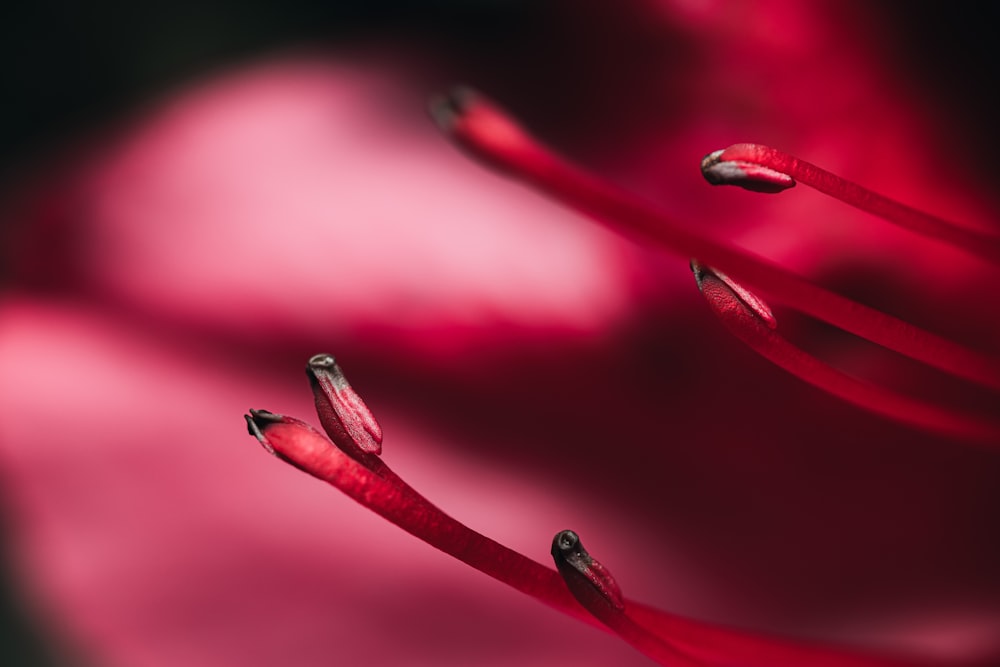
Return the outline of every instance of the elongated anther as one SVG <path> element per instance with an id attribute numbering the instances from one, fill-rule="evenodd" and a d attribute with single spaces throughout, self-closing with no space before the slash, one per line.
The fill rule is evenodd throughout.
<path id="1" fill-rule="evenodd" d="M 591 557 L 582 544 L 577 534 L 570 530 L 563 530 L 555 536 L 552 543 L 551 552 L 557 568 L 573 594 L 589 609 L 591 605 L 580 598 L 591 598 L 594 591 L 616 611 L 624 611 L 624 601 L 620 588 L 608 570 L 600 563 Z"/>
<path id="2" fill-rule="evenodd" d="M 702 264 L 696 260 L 692 259 L 690 265 L 699 289 L 703 292 L 707 288 L 711 290 L 711 286 L 706 284 L 706 278 L 719 279 L 738 299 L 745 306 L 771 329 L 777 329 L 777 322 L 769 306 L 760 298 L 731 279 L 725 274 Z"/>
<path id="3" fill-rule="evenodd" d="M 306 370 L 313 391 L 317 412 L 322 426 L 331 439 L 347 453 L 353 457 L 380 453 L 383 436 L 381 428 L 365 403 L 350 385 L 333 356 L 328 354 L 318 354 L 309 359 Z"/>
<path id="4" fill-rule="evenodd" d="M 751 191 L 772 194 L 781 192 L 792 187 L 796 184 L 792 176 L 772 168 L 743 160 L 723 159 L 724 150 L 718 150 L 707 155 L 701 162 L 701 168 L 704 178 L 713 185 L 731 185 L 738 186 Z"/>

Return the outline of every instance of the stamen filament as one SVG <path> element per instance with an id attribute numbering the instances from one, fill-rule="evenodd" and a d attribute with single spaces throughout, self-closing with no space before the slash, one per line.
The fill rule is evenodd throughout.
<path id="1" fill-rule="evenodd" d="M 769 321 L 746 302 L 745 291 L 735 291 L 731 280 L 725 279 L 709 268 L 693 260 L 691 266 L 700 290 L 714 313 L 718 316 L 729 331 L 760 355 L 797 377 L 841 399 L 870 411 L 909 425 L 948 436 L 982 442 L 1000 443 L 1000 425 L 903 395 L 845 374 L 797 347 L 774 330 L 773 321 Z"/>
<path id="2" fill-rule="evenodd" d="M 324 436 L 301 420 L 261 410 L 252 410 L 245 417 L 249 431 L 269 453 L 316 478 L 337 488 L 356 501 L 417 538 L 482 572 L 572 617 L 597 627 L 607 628 L 575 599 L 559 573 L 478 533 L 446 514 L 392 473 L 393 479 L 387 479 L 349 457 Z M 796 644 L 733 630 L 681 617 L 633 601 L 623 600 L 630 625 L 624 622 L 616 632 L 630 634 L 636 642 L 642 633 L 648 643 L 654 638 L 681 646 L 710 664 L 721 665 L 739 664 L 745 667 L 789 667 L 806 664 L 827 667 L 904 667 L 910 663 Z"/>
<path id="3" fill-rule="evenodd" d="M 326 438 L 306 423 L 293 418 L 255 409 L 246 418 L 249 430 L 268 451 L 303 471 L 335 487 L 356 501 L 417 538 L 482 572 L 573 617 L 594 623 L 568 592 L 556 572 L 518 553 L 471 529 L 446 514 L 406 484 L 386 479 L 345 455 Z"/>
<path id="4" fill-rule="evenodd" d="M 708 182 L 717 185 L 737 185 L 753 191 L 778 192 L 800 182 L 838 200 L 926 237 L 938 239 L 994 264 L 1000 264 L 1000 238 L 962 227 L 954 223 L 915 209 L 847 180 L 806 161 L 764 145 L 740 142 L 722 150 L 711 153 L 702 161 L 702 172 Z M 767 189 L 774 181 L 768 173 L 784 176 L 790 184 L 779 188 Z"/>
<path id="5" fill-rule="evenodd" d="M 466 150 L 618 232 L 643 238 L 684 257 L 696 257 L 792 308 L 935 368 L 994 389 L 1000 389 L 1000 360 L 974 351 L 898 319 L 824 289 L 764 259 L 703 236 L 680 225 L 651 205 L 582 171 L 561 158 L 532 138 L 506 114 L 480 96 L 462 90 L 461 95 L 433 103 L 432 114 L 444 131 Z"/>

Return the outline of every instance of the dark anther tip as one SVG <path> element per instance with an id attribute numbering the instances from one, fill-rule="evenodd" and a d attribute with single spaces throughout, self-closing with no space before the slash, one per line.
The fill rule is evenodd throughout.
<path id="1" fill-rule="evenodd" d="M 244 416 L 248 425 L 248 430 L 250 434 L 258 438 L 262 437 L 264 429 L 270 424 L 282 422 L 284 416 L 265 410 L 258 410 L 250 409 L 249 414 Z"/>
<path id="2" fill-rule="evenodd" d="M 704 172 L 710 169 L 719 163 L 724 150 L 716 150 L 704 156 L 700 164 L 701 170 Z"/>
<path id="3" fill-rule="evenodd" d="M 284 416 L 262 409 L 260 410 L 250 409 L 250 415 L 255 419 L 253 420 L 266 423 L 271 422 L 281 422 Z"/>
<path id="4" fill-rule="evenodd" d="M 258 427 L 254 421 L 253 417 L 249 414 L 245 414 L 244 417 L 246 421 L 247 425 L 248 434 L 254 437 L 260 439 L 263 435 Z"/>
<path id="5" fill-rule="evenodd" d="M 322 353 L 312 356 L 308 361 L 308 368 L 326 369 L 333 368 L 336 364 L 335 358 L 331 354 Z"/>
<path id="6" fill-rule="evenodd" d="M 453 128 L 456 122 L 467 110 L 478 95 L 473 89 L 466 86 L 456 86 L 445 93 L 433 96 L 428 102 L 428 112 L 441 129 L 449 131 Z"/>
<path id="7" fill-rule="evenodd" d="M 712 275 L 714 271 L 703 264 L 696 259 L 692 258 L 690 261 L 690 268 L 692 272 L 699 290 L 703 290 L 703 282 L 706 277 Z"/>
<path id="8" fill-rule="evenodd" d="M 257 439 L 260 444 L 271 454 L 275 454 L 274 448 L 268 441 L 264 432 L 269 425 L 282 422 L 284 417 L 266 410 L 258 410 L 250 409 L 249 414 L 244 415 L 247 425 L 248 433 Z"/>
<path id="9" fill-rule="evenodd" d="M 552 552 L 553 556 L 563 556 L 577 550 L 580 546 L 580 538 L 573 530 L 563 530 L 556 534 L 553 540 L 552 547 Z"/>

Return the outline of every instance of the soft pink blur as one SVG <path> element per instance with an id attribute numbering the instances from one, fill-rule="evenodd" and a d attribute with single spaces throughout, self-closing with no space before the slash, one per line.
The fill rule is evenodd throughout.
<path id="1" fill-rule="evenodd" d="M 383 425 L 385 461 L 435 503 L 480 531 L 545 563 L 552 534 L 572 527 L 616 576 L 626 595 L 674 611 L 770 632 L 926 653 L 957 664 L 1000 660 L 999 457 L 895 426 L 828 397 L 765 363 L 726 335 L 701 302 L 684 260 L 642 249 L 478 166 L 453 149 L 419 113 L 387 112 L 387 100 L 418 98 L 398 72 L 335 56 L 279 58 L 221 74 L 176 93 L 21 207 L 21 248 L 5 248 L 20 280 L 0 300 L 0 461 L 20 574 L 51 632 L 98 665 L 648 665 L 618 640 L 563 617 L 439 554 L 326 487 L 265 455 L 246 433 L 240 415 L 252 406 L 316 421 L 302 367 L 312 353 L 332 351 Z M 601 138 L 554 132 L 595 167 L 687 221 L 929 328 L 975 344 L 997 339 L 1000 319 L 988 304 L 997 272 L 800 188 L 775 198 L 708 187 L 696 169 L 702 154 L 737 141 L 765 141 L 926 209 L 961 219 L 988 220 L 993 202 L 968 189 L 944 148 L 950 139 L 917 112 L 925 92 L 893 86 L 863 11 L 774 1 L 753 14 L 727 2 L 642 2 L 628 15 L 648 33 L 685 37 L 682 66 L 667 50 L 618 55 L 621 76 L 594 77 L 609 97 L 635 96 Z M 863 343 L 837 337 L 778 310 L 777 319 L 845 369 L 904 384 L 913 372 Z M 596 10 L 571 10 L 566 23 L 584 42 L 603 18 Z M 560 99 L 518 101 L 544 130 Z M 899 160 L 916 146 L 938 160 Z"/>

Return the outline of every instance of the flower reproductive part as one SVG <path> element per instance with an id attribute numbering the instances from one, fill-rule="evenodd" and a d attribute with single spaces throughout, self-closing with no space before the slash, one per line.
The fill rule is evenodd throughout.
<path id="1" fill-rule="evenodd" d="M 569 616 L 612 632 L 659 664 L 686 667 L 741 664 L 750 667 L 789 667 L 807 664 L 822 667 L 900 667 L 925 663 L 901 657 L 874 655 L 765 636 L 693 620 L 626 599 L 609 571 L 585 550 L 576 532 L 565 530 L 555 535 L 551 550 L 556 567 L 555 571 L 456 521 L 405 482 L 374 455 L 357 456 L 357 446 L 342 428 L 332 428 L 332 440 L 301 420 L 263 410 L 251 410 L 245 416 L 248 432 L 271 454 L 302 471 L 339 489 L 357 502 L 435 548 Z"/>

